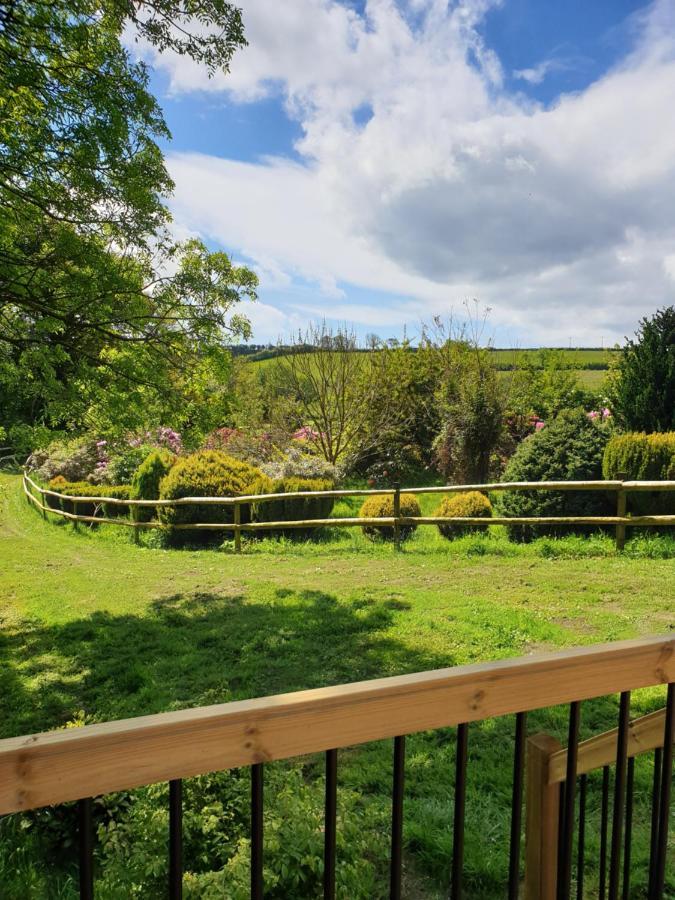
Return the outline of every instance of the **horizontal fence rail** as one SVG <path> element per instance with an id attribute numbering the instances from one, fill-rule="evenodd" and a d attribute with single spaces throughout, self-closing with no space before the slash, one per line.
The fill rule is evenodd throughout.
<path id="1" fill-rule="evenodd" d="M 455 900 L 463 898 L 465 817 L 473 797 L 466 790 L 471 768 L 472 723 L 515 713 L 514 754 L 504 763 L 513 770 L 507 898 L 517 900 L 521 890 L 522 805 L 527 783 L 525 881 L 526 900 L 565 900 L 570 897 L 571 850 L 575 797 L 569 790 L 587 756 L 605 765 L 589 741 L 577 744 L 583 700 L 621 693 L 619 729 L 595 739 L 596 745 L 613 746 L 618 768 L 630 757 L 627 734 L 631 730 L 659 752 L 656 827 L 652 832 L 654 878 L 649 900 L 663 900 L 672 756 L 675 637 L 659 636 L 528 657 L 431 671 L 6 739 L 0 741 L 0 814 L 9 814 L 70 801 L 78 801 L 80 897 L 94 897 L 96 866 L 92 806 L 94 796 L 168 781 L 167 884 L 169 898 L 182 897 L 183 851 L 183 778 L 244 766 L 250 767 L 251 898 L 264 897 L 264 774 L 266 763 L 316 753 L 325 753 L 325 804 L 323 900 L 335 900 L 339 849 L 339 750 L 369 741 L 393 738 L 389 896 L 395 900 L 404 896 L 403 862 L 406 779 L 406 735 L 438 728 L 456 727 L 450 895 Z M 527 739 L 527 712 L 570 703 L 569 745 L 563 761 L 559 742 L 542 734 Z M 629 724 L 629 692 L 641 688 L 668 685 L 667 709 Z M 620 792 L 632 799 L 632 768 L 629 762 L 626 779 L 617 775 Z M 614 834 L 610 876 L 618 884 L 617 838 Z M 563 792 L 552 761 L 564 765 L 565 783 Z M 614 819 L 623 816 L 624 803 L 614 800 Z M 584 804 L 585 784 L 582 780 L 578 799 Z M 580 810 L 580 836 L 586 825 Z"/>
<path id="2" fill-rule="evenodd" d="M 675 481 L 614 481 L 508 482 L 472 485 L 454 485 L 384 489 L 345 489 L 322 491 L 305 491 L 224 497 L 189 497 L 167 500 L 141 500 L 110 498 L 101 495 L 77 496 L 65 494 L 42 487 L 24 471 L 23 489 L 28 501 L 46 515 L 50 513 L 76 523 L 108 524 L 136 529 L 170 529 L 174 531 L 231 531 L 240 550 L 240 533 L 333 527 L 390 527 L 394 529 L 396 546 L 400 545 L 399 529 L 406 526 L 456 524 L 488 526 L 492 525 L 567 526 L 584 525 L 611 526 L 615 527 L 617 547 L 621 549 L 624 545 L 626 527 L 675 526 L 675 515 L 626 515 L 626 498 L 630 493 L 653 492 L 675 492 Z M 337 517 L 297 520 L 241 522 L 241 505 L 262 504 L 273 501 L 313 498 L 342 498 L 366 496 L 394 496 L 394 512 L 400 511 L 400 496 L 408 494 L 440 494 L 472 491 L 491 492 L 526 491 L 590 491 L 615 493 L 617 497 L 617 514 L 601 516 L 532 516 L 452 517 L 395 515 L 387 517 Z M 77 505 L 86 503 L 101 506 L 155 508 L 190 506 L 218 506 L 234 508 L 234 521 L 218 523 L 211 522 L 168 525 L 160 521 L 141 522 L 134 519 L 115 518 L 97 515 L 82 515 L 55 508 L 43 502 L 48 496 Z"/>

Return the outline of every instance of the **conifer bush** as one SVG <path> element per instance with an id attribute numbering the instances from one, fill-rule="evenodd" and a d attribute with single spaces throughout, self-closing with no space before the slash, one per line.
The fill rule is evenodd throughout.
<path id="1" fill-rule="evenodd" d="M 168 473 L 176 460 L 176 456 L 171 451 L 164 449 L 154 449 L 146 457 L 136 470 L 133 476 L 130 495 L 131 499 L 155 500 L 159 499 L 160 482 Z M 132 508 L 132 513 L 135 521 L 144 522 L 150 521 L 155 515 L 155 508 L 137 506 Z"/>
<path id="2" fill-rule="evenodd" d="M 272 492 L 272 481 L 255 467 L 233 458 L 219 450 L 205 450 L 178 459 L 160 483 L 160 499 L 179 499 L 185 497 L 231 497 Z M 195 523 L 233 523 L 234 509 L 233 505 L 199 504 L 159 507 L 159 520 L 168 526 L 167 537 L 171 544 L 180 544 L 188 542 L 219 543 L 233 533 L 229 530 L 209 529 L 205 530 L 175 529 L 176 525 L 189 525 Z M 241 523 L 245 524 L 250 521 L 250 504 L 241 504 Z"/>
<path id="3" fill-rule="evenodd" d="M 381 518 L 394 517 L 394 495 L 375 495 L 367 498 L 360 510 L 359 517 L 364 518 Z M 421 513 L 419 502 L 415 496 L 410 494 L 402 494 L 400 498 L 400 508 L 402 516 L 419 517 Z M 379 537 L 386 540 L 394 540 L 394 527 L 389 525 L 363 525 L 362 529 L 364 534 L 372 539 Z M 416 522 L 400 526 L 399 532 L 401 540 L 407 540 L 417 528 Z"/>
<path id="4" fill-rule="evenodd" d="M 610 437 L 610 424 L 590 417 L 581 409 L 563 411 L 543 428 L 523 440 L 506 466 L 502 480 L 509 482 L 569 481 L 601 480 L 604 449 Z M 498 503 L 499 514 L 512 517 L 593 516 L 611 515 L 615 510 L 615 498 L 612 494 L 596 491 L 565 491 L 519 490 L 502 494 Z M 526 542 L 540 536 L 562 536 L 572 533 L 597 533 L 598 526 L 540 525 L 508 525 L 508 536 L 513 540 Z"/>
<path id="5" fill-rule="evenodd" d="M 288 497 L 255 504 L 253 515 L 257 521 L 292 521 L 329 518 L 334 505 L 334 497 L 314 497 L 298 498 Z M 334 481 L 326 478 L 308 478 L 286 477 L 273 480 L 270 493 L 291 493 L 305 491 L 328 491 L 334 489 Z M 302 529 L 278 529 L 279 533 L 304 538 L 311 537 L 317 530 L 312 528 Z M 276 530 L 270 532 L 266 531 L 265 534 L 275 534 Z"/>
<path id="6" fill-rule="evenodd" d="M 631 432 L 613 436 L 606 446 L 603 459 L 603 476 L 609 480 L 617 480 L 623 477 L 627 480 L 654 481 L 667 480 L 675 480 L 675 431 L 658 433 Z M 675 510 L 675 494 L 671 492 L 648 491 L 650 492 L 631 492 L 628 496 L 628 506 L 629 512 L 646 515 L 673 514 Z"/>
<path id="7" fill-rule="evenodd" d="M 487 496 L 479 491 L 470 491 L 468 492 L 454 493 L 443 499 L 433 514 L 436 517 L 473 517 L 490 518 L 492 514 L 492 506 Z M 439 524 L 438 529 L 442 536 L 450 540 L 470 533 L 487 531 L 489 525 L 485 524 L 455 523 L 449 522 L 445 524 Z"/>

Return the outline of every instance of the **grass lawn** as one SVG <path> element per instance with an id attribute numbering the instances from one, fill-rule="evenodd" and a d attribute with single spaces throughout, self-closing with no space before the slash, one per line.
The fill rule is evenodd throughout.
<path id="1" fill-rule="evenodd" d="M 641 635 L 666 632 L 672 626 L 675 565 L 672 540 L 630 540 L 625 555 L 616 555 L 610 538 L 542 540 L 525 547 L 510 545 L 500 533 L 447 543 L 432 528 L 422 528 L 399 555 L 388 545 L 372 545 L 355 530 L 342 529 L 334 539 L 306 545 L 268 540 L 250 544 L 240 557 L 229 551 L 168 551 L 133 544 L 121 529 L 80 530 L 43 520 L 22 498 L 18 476 L 0 476 L 0 737 L 60 727 L 74 721 L 98 721 Z M 413 736 L 408 741 L 405 821 L 407 897 L 433 899 L 447 887 L 451 843 L 454 729 Z M 186 895 L 197 897 L 246 897 L 246 772 L 193 779 L 186 787 Z M 385 879 L 392 743 L 380 742 L 340 753 L 340 896 L 353 900 L 385 896 L 376 879 Z M 321 866 L 321 784 L 318 760 L 267 766 L 266 843 L 269 898 L 317 897 Z M 467 897 L 503 897 L 506 870 L 513 718 L 471 726 L 466 837 Z M 114 799 L 99 814 L 101 897 L 162 896 L 166 818 L 164 785 Z M 74 897 L 73 856 L 63 821 L 47 813 L 0 821 L 0 876 L 6 897 Z M 635 897 L 644 896 L 647 802 L 651 765 L 645 756 L 636 765 Z M 582 738 L 615 725 L 618 703 L 612 698 L 583 704 Z M 588 897 L 595 882 L 599 778 L 589 780 Z M 548 710 L 530 715 L 530 731 L 545 730 L 565 740 L 566 711 Z M 638 715 L 663 705 L 662 689 L 636 692 L 632 712 Z M 58 859 L 59 876 L 46 879 L 37 861 L 40 853 Z M 344 502 L 335 512 L 347 515 L 354 506 Z"/>

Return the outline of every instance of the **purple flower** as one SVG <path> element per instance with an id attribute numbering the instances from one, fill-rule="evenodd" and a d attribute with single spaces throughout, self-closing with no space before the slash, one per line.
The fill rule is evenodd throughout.
<path id="1" fill-rule="evenodd" d="M 100 440 L 96 442 L 96 446 L 98 447 L 102 447 L 107 445 L 107 441 L 105 440 Z"/>

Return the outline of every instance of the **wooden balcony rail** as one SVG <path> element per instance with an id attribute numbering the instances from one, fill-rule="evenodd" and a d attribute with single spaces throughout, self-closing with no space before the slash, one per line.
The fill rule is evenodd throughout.
<path id="1" fill-rule="evenodd" d="M 172 530 L 233 531 L 236 551 L 241 550 L 241 532 L 334 527 L 388 526 L 394 529 L 396 546 L 400 547 L 400 527 L 407 525 L 438 525 L 453 522 L 486 526 L 503 525 L 582 525 L 615 526 L 617 549 L 623 549 L 626 527 L 675 526 L 675 515 L 651 515 L 627 516 L 626 511 L 626 498 L 629 493 L 652 491 L 675 492 L 675 481 L 576 481 L 554 482 L 507 482 L 476 485 L 451 485 L 414 488 L 372 489 L 345 489 L 326 491 L 305 491 L 229 497 L 189 497 L 172 500 L 136 500 L 104 497 L 99 495 L 74 496 L 43 488 L 24 471 L 23 489 L 28 501 L 43 512 L 44 517 L 49 513 L 73 522 L 116 525 L 136 529 L 164 529 L 167 525 L 158 521 L 140 522 L 130 519 L 73 514 L 42 501 L 49 496 L 76 505 L 85 503 L 129 508 L 140 507 L 160 509 L 166 507 L 198 505 L 233 507 L 233 521 L 218 523 L 196 523 L 172 525 Z M 533 490 L 538 491 L 592 491 L 617 493 L 617 514 L 612 516 L 469 517 L 402 516 L 398 514 L 380 518 L 348 517 L 315 518 L 306 520 L 241 522 L 241 505 L 262 504 L 280 499 L 322 497 L 339 498 L 369 496 L 394 496 L 394 513 L 400 513 L 400 497 L 404 494 L 437 494 L 473 491 L 493 492 Z"/>
<path id="2" fill-rule="evenodd" d="M 263 897 L 263 772 L 265 762 L 320 752 L 326 753 L 326 804 L 324 898 L 335 898 L 337 748 L 394 737 L 390 897 L 400 900 L 404 804 L 405 734 L 457 725 L 457 739 L 451 897 L 461 900 L 464 820 L 470 723 L 516 713 L 516 723 L 508 898 L 516 900 L 519 895 L 522 788 L 525 759 L 526 711 L 570 703 L 578 727 L 580 701 L 621 692 L 623 718 L 630 690 L 668 684 L 668 711 L 663 732 L 672 727 L 675 636 L 658 636 L 483 664 L 477 664 L 281 695 L 0 740 L 0 815 L 75 800 L 79 801 L 80 883 L 82 897 L 93 897 L 94 867 L 91 807 L 93 796 L 163 781 L 169 781 L 169 896 L 182 896 L 181 778 L 248 765 L 251 769 L 251 897 Z M 539 842 L 530 840 L 534 830 L 548 835 L 557 823 L 558 782 L 552 779 L 551 759 L 561 760 L 559 744 L 548 737 L 531 739 L 528 761 L 528 792 L 538 800 L 527 804 L 527 858 L 525 878 L 529 899 L 548 900 L 556 883 L 556 869 Z M 657 871 L 664 860 L 667 819 L 662 816 L 654 858 Z M 649 742 L 657 716 L 633 729 Z M 597 750 L 580 750 L 579 756 L 597 759 Z M 653 898 L 663 898 L 662 882 L 657 880 Z M 664 790 L 660 792 L 662 811 L 670 806 Z M 593 746 L 611 744 L 612 739 L 602 735 Z M 560 900 L 569 899 L 569 886 L 562 885 Z M 664 774 L 668 743 L 664 741 Z M 533 784 L 542 790 L 532 795 Z"/>

